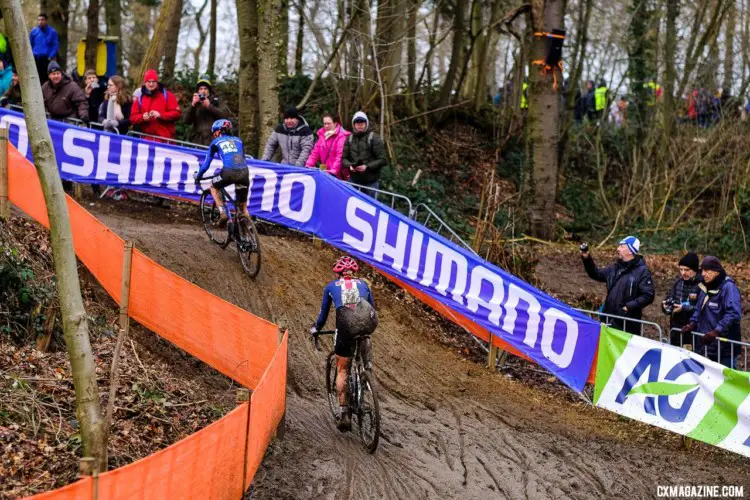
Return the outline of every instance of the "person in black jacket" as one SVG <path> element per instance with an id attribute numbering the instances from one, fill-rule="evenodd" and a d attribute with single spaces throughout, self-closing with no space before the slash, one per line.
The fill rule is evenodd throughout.
<path id="1" fill-rule="evenodd" d="M 670 316 L 670 345 L 681 347 L 686 344 L 691 344 L 691 334 L 681 335 L 679 330 L 687 324 L 695 310 L 700 290 L 699 286 L 702 282 L 702 277 L 699 273 L 699 259 L 697 254 L 689 252 L 679 260 L 678 267 L 680 275 L 675 281 L 668 295 L 662 303 L 662 309 L 664 313 Z"/>
<path id="2" fill-rule="evenodd" d="M 387 158 L 383 141 L 381 137 L 370 130 L 369 119 L 363 111 L 357 111 L 352 120 L 353 133 L 347 139 L 344 145 L 341 168 L 349 170 L 351 174 L 351 181 L 356 184 L 375 189 L 379 189 L 379 181 L 381 169 L 387 165 Z M 377 191 L 370 191 L 364 188 L 363 192 L 377 199 Z"/>
<path id="3" fill-rule="evenodd" d="M 581 246 L 581 256 L 586 272 L 593 279 L 607 284 L 607 295 L 601 312 L 606 315 L 611 315 L 603 318 L 607 324 L 617 329 L 636 335 L 642 335 L 641 323 L 626 320 L 621 318 L 641 320 L 643 309 L 654 301 L 655 291 L 652 277 L 643 257 L 639 255 L 640 241 L 632 235 L 620 241 L 617 250 L 618 258 L 616 262 L 606 267 L 598 269 L 585 244 Z"/>

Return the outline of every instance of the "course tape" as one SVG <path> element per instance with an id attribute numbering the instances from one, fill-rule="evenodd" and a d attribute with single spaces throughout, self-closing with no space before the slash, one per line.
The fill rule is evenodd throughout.
<path id="1" fill-rule="evenodd" d="M 365 261 L 420 294 L 426 302 L 466 327 L 474 334 L 486 339 L 494 335 L 494 344 L 522 354 L 547 369 L 576 391 L 581 392 L 591 372 L 599 337 L 599 323 L 410 219 L 322 171 L 248 160 L 251 181 L 249 207 L 251 213 L 275 223 L 315 235 L 330 244 Z M 65 179 L 83 183 L 100 183 L 196 200 L 201 190 L 191 180 L 206 156 L 204 152 L 85 129 L 54 121 L 48 121 L 61 176 Z M 27 158 L 31 156 L 23 115 L 0 108 L 0 126 L 9 126 L 9 138 Z M 215 159 L 207 173 L 208 178 L 222 166 Z"/>
<path id="2" fill-rule="evenodd" d="M 287 334 L 279 341 L 278 327 L 213 295 L 160 266 L 135 249 L 132 262 L 129 316 L 159 335 L 253 391 L 250 400 L 209 426 L 162 450 L 126 466 L 92 477 L 87 477 L 67 486 L 32 498 L 70 499 L 195 498 L 237 499 L 249 485 L 285 412 L 286 399 Z M 123 240 L 66 195 L 76 254 L 116 302 L 120 302 L 124 246 Z M 8 147 L 9 199 L 18 208 L 49 229 L 49 221 L 39 180 L 35 167 L 13 147 Z"/>

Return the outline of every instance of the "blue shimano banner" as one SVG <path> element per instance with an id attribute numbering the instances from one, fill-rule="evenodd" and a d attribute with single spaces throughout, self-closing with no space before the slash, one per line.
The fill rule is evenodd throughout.
<path id="1" fill-rule="evenodd" d="M 495 334 L 553 373 L 579 393 L 585 385 L 598 344 L 600 324 L 386 206 L 317 169 L 306 169 L 253 160 L 248 162 L 251 181 L 249 208 L 253 214 L 276 223 L 312 234 L 413 286 Z M 50 121 L 50 130 L 62 178 L 83 183 L 97 183 L 143 190 L 197 200 L 200 196 L 192 178 L 205 157 L 200 151 L 120 136 Z M 0 109 L 0 126 L 8 127 L 10 140 L 27 159 L 31 156 L 23 114 Z M 208 173 L 212 174 L 222 166 L 216 159 Z"/>

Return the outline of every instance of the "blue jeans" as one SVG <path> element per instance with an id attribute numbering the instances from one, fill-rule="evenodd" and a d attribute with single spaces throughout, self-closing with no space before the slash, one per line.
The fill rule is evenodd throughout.
<path id="1" fill-rule="evenodd" d="M 358 190 L 372 197 L 376 200 L 378 199 L 378 191 L 372 191 L 366 188 L 379 189 L 379 180 L 369 184 L 363 184 L 357 187 Z"/>

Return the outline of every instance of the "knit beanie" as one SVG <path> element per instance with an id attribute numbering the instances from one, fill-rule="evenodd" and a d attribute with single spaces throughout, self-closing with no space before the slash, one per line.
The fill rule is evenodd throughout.
<path id="1" fill-rule="evenodd" d="M 678 264 L 680 266 L 684 266 L 689 268 L 697 273 L 699 270 L 699 259 L 697 254 L 693 252 L 689 252 L 681 258 Z"/>
<path id="2" fill-rule="evenodd" d="M 283 114 L 284 119 L 290 118 L 294 118 L 299 119 L 299 113 L 296 107 L 292 106 L 289 106 L 284 109 L 284 116 Z"/>
<path id="3" fill-rule="evenodd" d="M 709 270 L 719 272 L 725 271 L 720 261 L 717 257 L 713 256 L 705 256 L 701 263 L 700 268 L 704 270 Z"/>
<path id="4" fill-rule="evenodd" d="M 639 239 L 633 236 L 628 236 L 619 242 L 619 245 L 626 245 L 630 251 L 633 255 L 637 255 L 639 251 L 640 245 L 641 243 Z"/>
<path id="5" fill-rule="evenodd" d="M 48 75 L 53 72 L 58 71 L 62 72 L 62 68 L 61 67 L 57 62 L 53 60 L 48 64 L 47 73 Z"/>
<path id="6" fill-rule="evenodd" d="M 154 80 L 158 82 L 159 79 L 157 71 L 153 69 L 149 69 L 145 72 L 144 77 L 144 83 L 151 80 Z"/>

